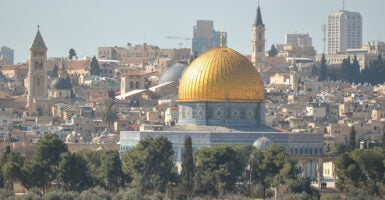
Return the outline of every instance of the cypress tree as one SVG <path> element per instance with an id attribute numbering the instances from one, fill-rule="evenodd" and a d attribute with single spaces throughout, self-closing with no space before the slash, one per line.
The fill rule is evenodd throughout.
<path id="1" fill-rule="evenodd" d="M 181 175 L 183 184 L 186 188 L 188 192 L 191 192 L 193 187 L 194 170 L 193 153 L 192 145 L 192 141 L 190 136 L 186 136 L 184 140 L 184 147 L 183 158 Z"/>
<path id="2" fill-rule="evenodd" d="M 353 125 L 350 131 L 349 138 L 349 148 L 351 151 L 355 149 L 356 147 L 356 132 L 354 128 L 354 127 Z"/>
<path id="3" fill-rule="evenodd" d="M 322 55 L 320 70 L 319 79 L 319 81 L 325 81 L 327 78 L 327 66 L 325 56 L 325 54 Z"/>

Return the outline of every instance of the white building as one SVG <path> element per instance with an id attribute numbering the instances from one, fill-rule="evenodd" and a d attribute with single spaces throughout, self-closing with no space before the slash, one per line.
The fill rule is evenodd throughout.
<path id="1" fill-rule="evenodd" d="M 312 45 L 312 38 L 308 35 L 310 34 L 285 34 L 285 41 L 286 45 L 301 46 L 311 47 Z"/>
<path id="2" fill-rule="evenodd" d="M 328 54 L 335 54 L 339 52 L 344 52 L 348 49 L 355 48 L 361 48 L 362 44 L 362 18 L 361 14 L 357 12 L 352 12 L 343 10 L 331 13 L 328 18 Z"/>

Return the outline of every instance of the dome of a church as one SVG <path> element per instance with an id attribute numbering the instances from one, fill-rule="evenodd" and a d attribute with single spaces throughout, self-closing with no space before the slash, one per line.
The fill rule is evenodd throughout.
<path id="1" fill-rule="evenodd" d="M 56 78 L 51 84 L 51 89 L 62 90 L 71 90 L 71 84 L 68 79 L 62 78 Z"/>
<path id="2" fill-rule="evenodd" d="M 187 67 L 187 65 L 183 63 L 176 63 L 165 70 L 165 71 L 162 75 L 159 80 L 159 84 L 160 84 L 172 81 L 177 82 L 178 82 L 181 77 L 183 72 Z"/>
<path id="3" fill-rule="evenodd" d="M 261 137 L 259 138 L 253 143 L 253 147 L 258 148 L 256 149 L 264 150 L 272 145 L 274 143 L 271 140 L 265 137 Z"/>
<path id="4" fill-rule="evenodd" d="M 225 47 L 219 47 L 208 51 L 194 60 L 184 72 L 180 80 L 178 96 L 179 96 L 179 102 L 251 102 L 264 102 L 264 85 L 259 73 L 248 59 L 233 49 Z"/>

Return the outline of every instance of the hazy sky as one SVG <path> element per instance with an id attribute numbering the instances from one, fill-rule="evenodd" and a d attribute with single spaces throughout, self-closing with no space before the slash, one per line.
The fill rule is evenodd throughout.
<path id="1" fill-rule="evenodd" d="M 48 48 L 48 57 L 54 57 L 67 56 L 69 48 L 74 48 L 80 57 L 96 55 L 98 46 L 124 46 L 129 42 L 133 44 L 147 43 L 165 48 L 179 48 L 178 43 L 183 43 L 183 47 L 191 48 L 191 40 L 166 39 L 167 36 L 192 37 L 193 26 L 198 19 L 213 20 L 215 29 L 219 31 L 226 31 L 228 35 L 228 46 L 244 54 L 250 54 L 251 48 L 251 27 L 256 15 L 257 0 L 117 0 L 0 0 L 0 46 L 7 45 L 15 50 L 15 62 L 23 62 L 28 59 L 28 50 L 37 30 L 36 26 L 40 24 L 40 30 Z M 321 26 L 327 23 L 327 18 L 330 12 L 342 10 L 342 0 L 260 0 L 263 21 L 266 27 L 266 50 L 270 49 L 271 44 L 284 43 L 284 33 L 309 33 L 313 40 L 313 44 L 319 53 L 323 53 L 323 34 Z M 385 40 L 385 15 L 383 10 L 385 6 L 385 0 L 345 0 L 345 10 L 360 12 L 363 18 L 363 42 Z"/>

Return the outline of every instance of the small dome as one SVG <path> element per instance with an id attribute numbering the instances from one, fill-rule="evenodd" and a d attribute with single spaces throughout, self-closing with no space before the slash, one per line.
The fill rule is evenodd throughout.
<path id="1" fill-rule="evenodd" d="M 259 138 L 253 143 L 253 147 L 258 148 L 256 149 L 264 150 L 273 144 L 273 142 L 269 139 L 265 137 L 261 137 Z"/>
<path id="2" fill-rule="evenodd" d="M 173 82 L 178 82 L 182 75 L 184 70 L 187 68 L 187 65 L 182 63 L 177 63 L 167 68 L 160 78 L 159 80 L 159 84 L 161 84 L 166 82 L 175 81 Z"/>
<path id="3" fill-rule="evenodd" d="M 56 78 L 51 84 L 51 89 L 62 90 L 70 90 L 71 88 L 71 84 L 68 79 L 60 78 Z"/>
<path id="4" fill-rule="evenodd" d="M 264 85 L 262 81 L 261 76 L 252 64 L 247 58 L 231 48 L 223 47 L 219 47 L 208 51 L 194 60 L 184 72 L 180 80 L 178 95 L 178 102 L 200 102 L 204 101 L 209 102 L 264 102 Z"/>

